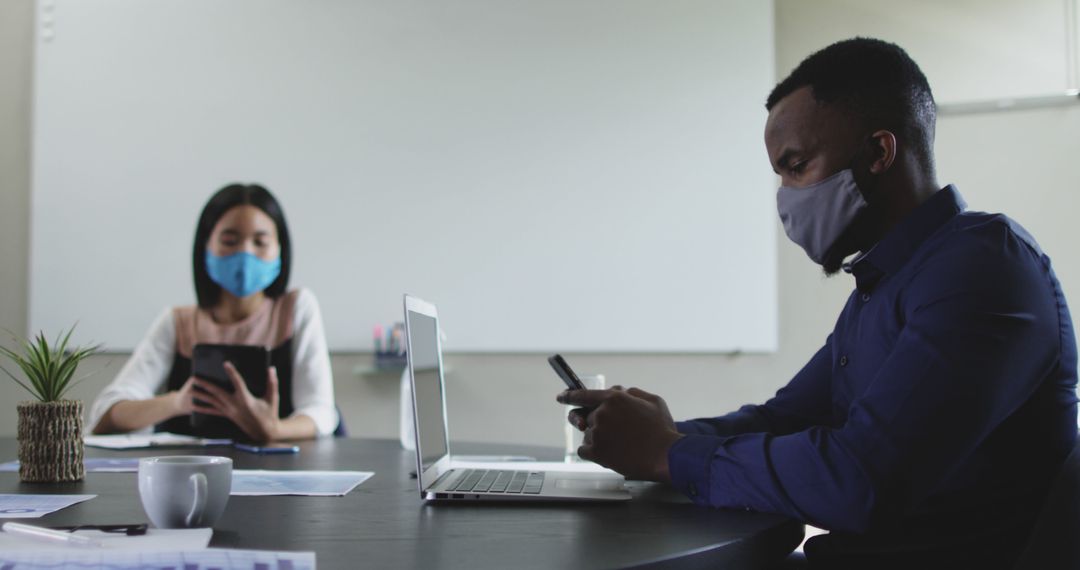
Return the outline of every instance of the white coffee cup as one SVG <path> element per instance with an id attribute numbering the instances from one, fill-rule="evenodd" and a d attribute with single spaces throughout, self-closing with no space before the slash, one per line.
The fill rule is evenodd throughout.
<path id="1" fill-rule="evenodd" d="M 232 462 L 231 458 L 212 456 L 164 456 L 140 458 L 138 476 L 140 498 L 147 515 L 157 528 L 168 528 L 211 527 L 223 513 L 231 491 L 232 471 Z"/>

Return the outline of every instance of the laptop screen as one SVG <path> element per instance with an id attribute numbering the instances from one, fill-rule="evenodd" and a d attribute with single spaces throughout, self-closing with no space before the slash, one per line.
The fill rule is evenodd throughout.
<path id="1" fill-rule="evenodd" d="M 448 453 L 448 448 L 444 410 L 441 364 L 438 343 L 438 328 L 436 318 L 407 309 L 409 343 L 410 349 L 409 356 L 415 390 L 418 443 L 423 472 Z"/>

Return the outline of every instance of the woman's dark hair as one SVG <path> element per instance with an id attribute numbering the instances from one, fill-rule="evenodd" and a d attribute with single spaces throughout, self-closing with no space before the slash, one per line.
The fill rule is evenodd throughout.
<path id="1" fill-rule="evenodd" d="M 225 213 L 236 206 L 249 205 L 259 208 L 273 220 L 276 226 L 280 248 L 281 270 L 278 278 L 263 291 L 269 297 L 278 297 L 286 291 L 290 274 L 291 262 L 291 242 L 286 221 L 281 206 L 267 189 L 257 184 L 231 184 L 219 190 L 212 196 L 204 207 L 197 223 L 193 249 L 193 271 L 197 300 L 200 307 L 207 308 L 216 304 L 219 299 L 222 288 L 210 278 L 206 266 L 206 251 L 210 236 L 216 224 Z"/>

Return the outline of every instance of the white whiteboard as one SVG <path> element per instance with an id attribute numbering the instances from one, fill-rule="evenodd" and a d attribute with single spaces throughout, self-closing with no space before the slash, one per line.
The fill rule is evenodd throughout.
<path id="1" fill-rule="evenodd" d="M 369 350 L 371 325 L 401 320 L 401 293 L 415 294 L 439 305 L 450 351 L 770 351 L 777 343 L 775 182 L 763 148 L 764 100 L 774 81 L 772 3 L 758 0 L 154 0 L 39 0 L 35 74 L 30 307 L 30 330 L 56 331 L 79 320 L 80 337 L 123 351 L 134 346 L 163 307 L 194 302 L 190 262 L 195 219 L 210 193 L 232 181 L 262 182 L 284 205 L 294 242 L 293 286 L 309 286 L 319 298 L 332 350 Z"/>

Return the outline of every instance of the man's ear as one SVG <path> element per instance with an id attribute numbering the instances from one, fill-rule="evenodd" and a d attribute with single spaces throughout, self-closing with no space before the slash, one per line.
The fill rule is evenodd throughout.
<path id="1" fill-rule="evenodd" d="M 897 141 L 895 136 L 891 131 L 885 130 L 880 130 L 873 133 L 868 140 L 872 153 L 872 157 L 869 170 L 873 175 L 881 174 L 889 170 L 895 161 L 897 149 Z"/>

